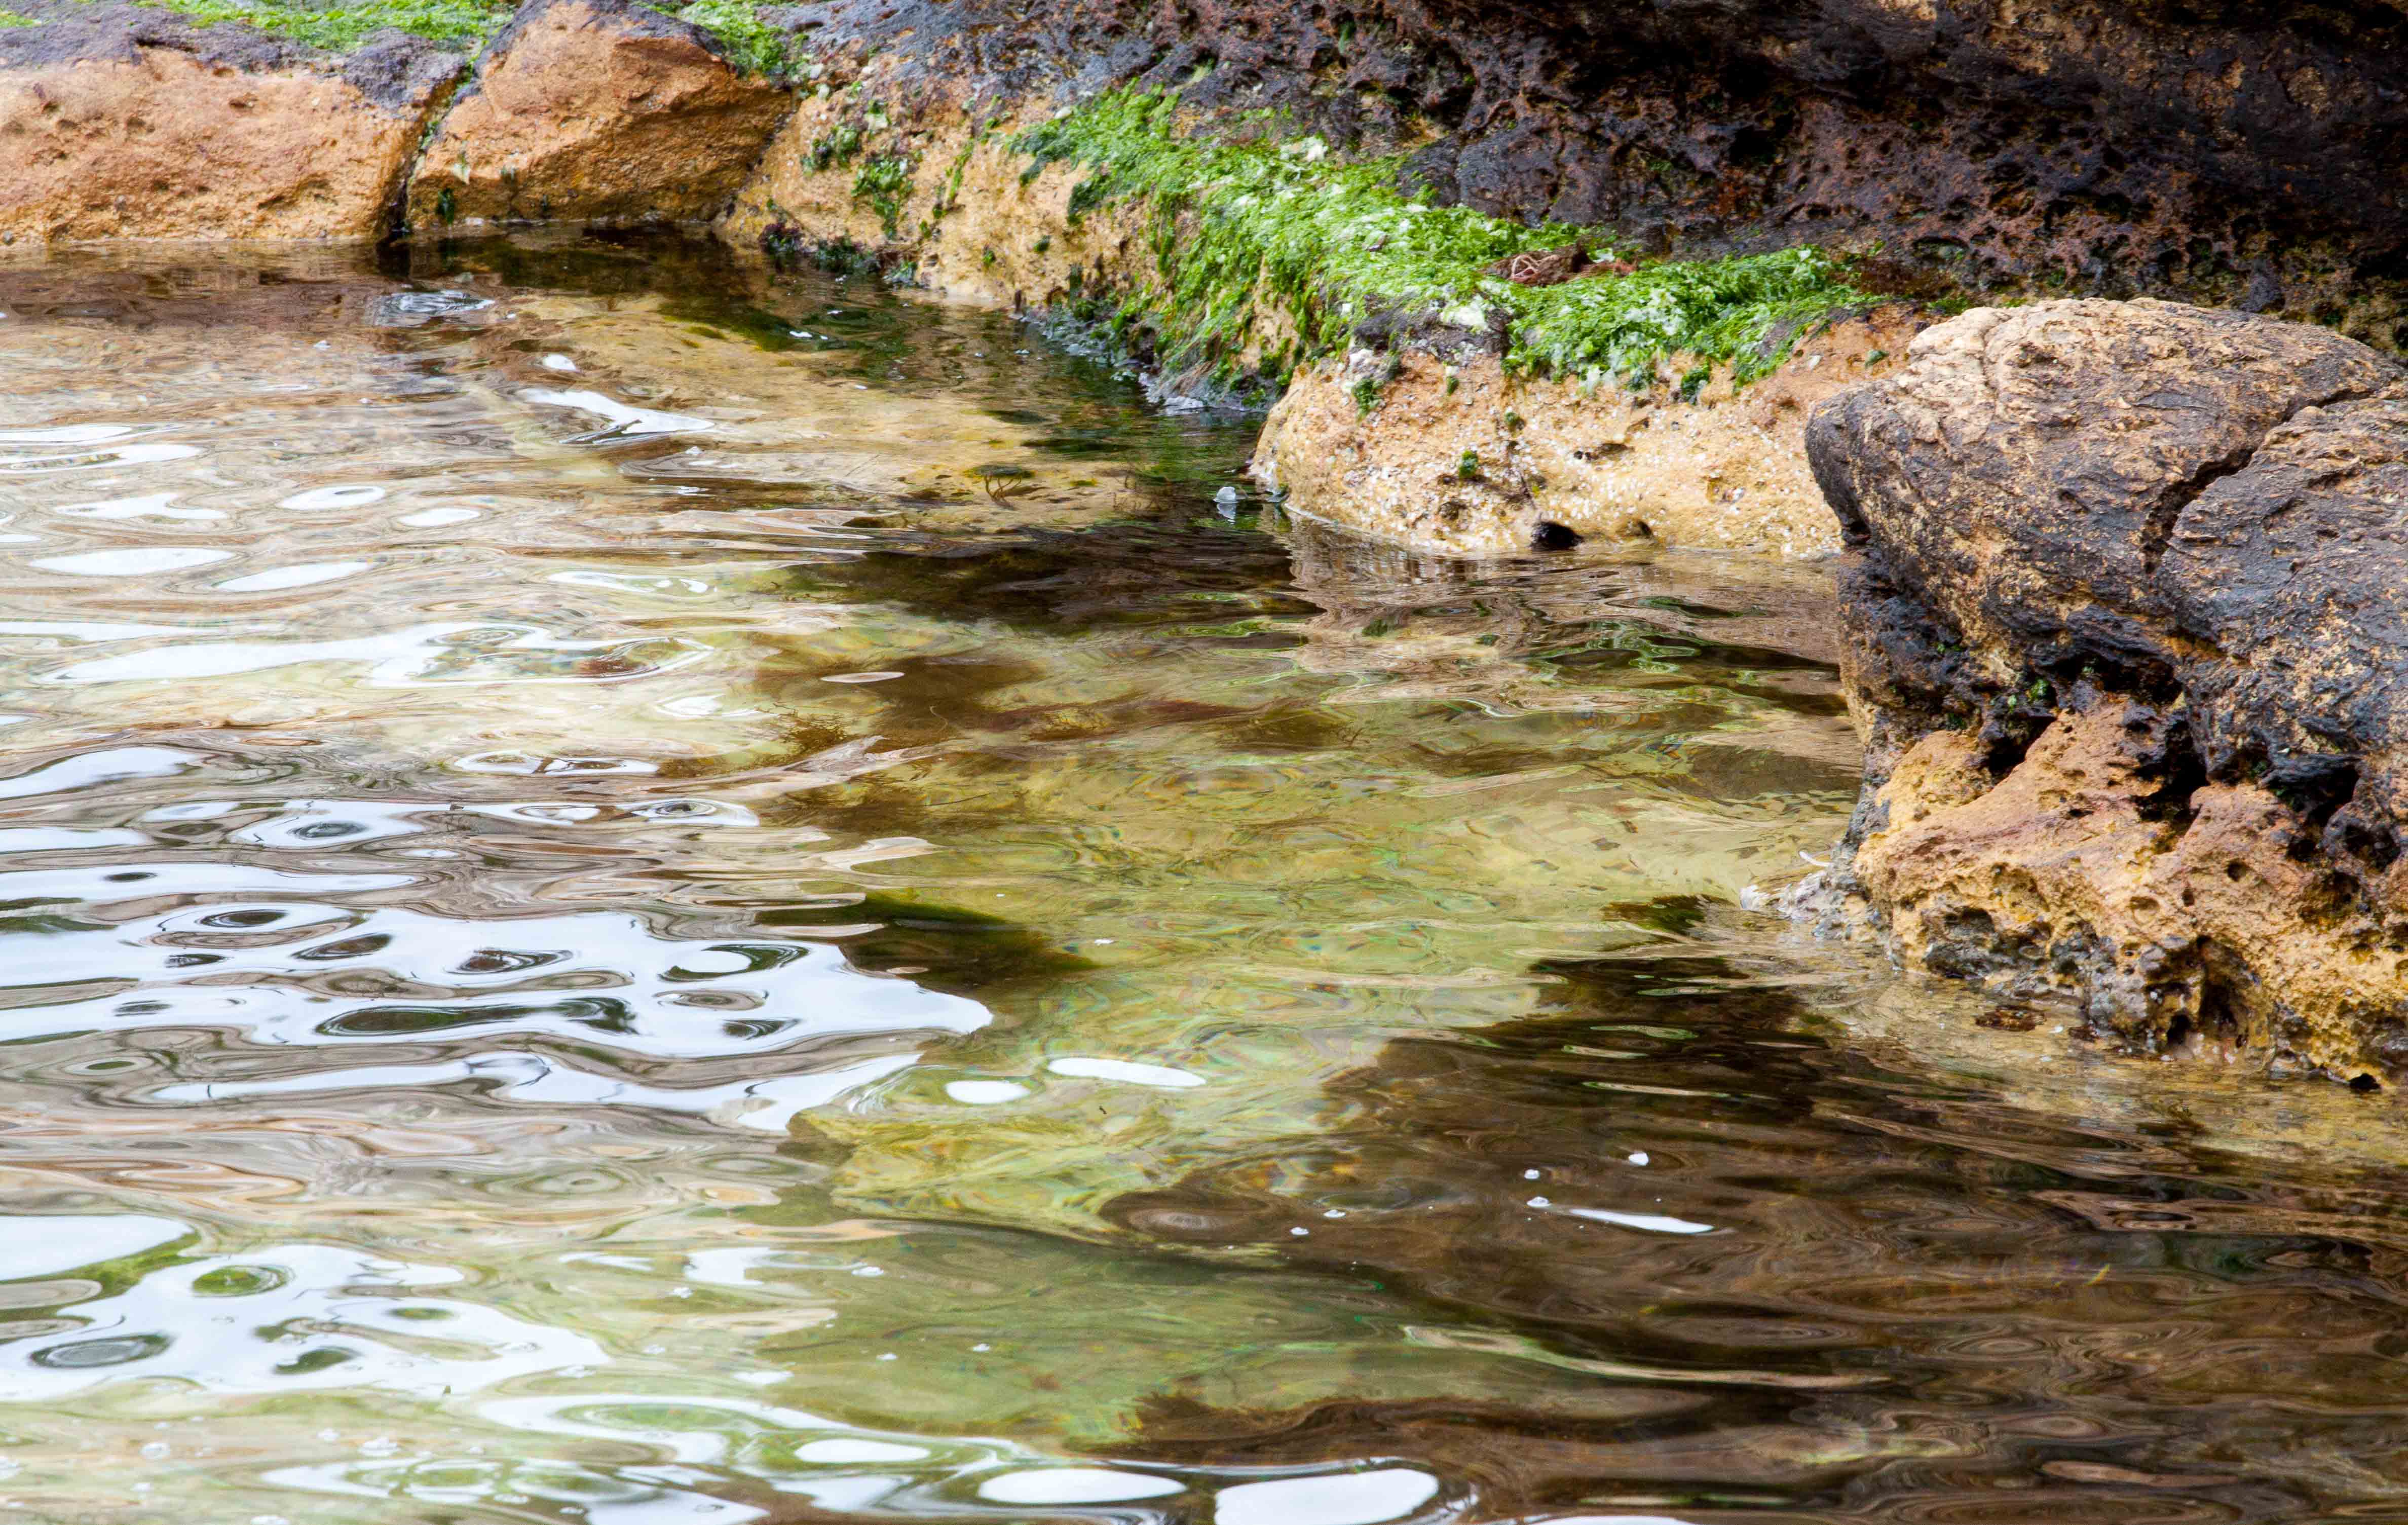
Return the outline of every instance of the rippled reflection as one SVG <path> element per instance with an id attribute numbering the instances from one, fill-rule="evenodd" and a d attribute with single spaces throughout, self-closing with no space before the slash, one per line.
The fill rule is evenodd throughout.
<path id="1" fill-rule="evenodd" d="M 2323 1520 L 2401 1510 L 2400 1147 L 2380 1101 L 2071 1053 L 2062 1035 L 1980 1029 L 1959 996 L 1893 979 L 1868 950 L 1811 947 L 1746 905 L 1832 837 L 1856 785 L 1821 574 L 1664 555 L 1458 566 L 1351 543 L 1245 494 L 1241 421 L 1148 417 L 1127 380 L 1038 344 L 1024 327 L 642 238 L 426 249 L 384 270 L 349 251 L 63 256 L 0 271 L 0 1504 L 69 1520 L 724 1522 L 918 1518 L 1279 1525 L 1485 1520 Z"/>
<path id="2" fill-rule="evenodd" d="M 469 1392 L 517 1377 L 606 1360 L 595 1342 L 568 1331 L 521 1322 L 494 1309 L 415 1290 L 464 1280 L 459 1270 L 381 1261 L 355 1251 L 288 1244 L 237 1256 L 189 1257 L 148 1270 L 116 1294 L 59 1304 L 39 1333 L 10 1326 L 11 1340 L 0 1348 L 0 1403 L 50 1403 L 105 1383 L 164 1380 L 221 1393 L 273 1393 L 306 1389 L 369 1387 L 434 1398 Z M 7 1225 L 12 1233 L 75 1231 L 79 1219 L 17 1219 Z"/>

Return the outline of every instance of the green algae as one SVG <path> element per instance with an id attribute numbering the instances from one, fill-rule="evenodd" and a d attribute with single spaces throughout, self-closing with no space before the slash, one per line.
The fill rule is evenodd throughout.
<path id="1" fill-rule="evenodd" d="M 891 239 L 896 235 L 903 207 L 910 190 L 914 159 L 908 154 L 876 155 L 863 162 L 853 179 L 852 193 L 854 201 L 866 203 L 879 215 L 884 235 Z"/>
<path id="2" fill-rule="evenodd" d="M 807 264 L 839 279 L 881 277 L 886 268 L 877 253 L 848 237 L 807 239 L 789 223 L 780 222 L 763 233 L 759 245 L 774 265 L 787 270 Z M 786 332 L 781 321 L 779 332 Z"/>
<path id="3" fill-rule="evenodd" d="M 434 41 L 480 46 L 497 33 L 516 7 L 506 0 L 336 0 L 332 4 L 299 0 L 142 0 L 205 24 L 234 22 L 336 52 L 353 51 L 377 33 L 389 27 Z M 682 6 L 664 4 L 652 7 L 692 24 L 715 38 L 733 65 L 749 74 L 787 75 L 801 66 L 791 36 L 764 19 L 752 0 L 696 0 Z M 22 18 L 0 25 L 37 24 Z"/>
<path id="4" fill-rule="evenodd" d="M 1111 202 L 1142 201 L 1151 212 L 1157 278 L 1127 292 L 1127 318 L 1174 338 L 1167 347 L 1170 363 L 1230 368 L 1263 344 L 1268 313 L 1280 312 L 1297 331 L 1301 360 L 1345 349 L 1371 319 L 1483 332 L 1501 321 L 1509 331 L 1508 365 L 1518 372 L 1654 386 L 1659 363 L 1673 355 L 1727 367 L 1740 382 L 1774 368 L 1813 323 L 1873 299 L 1849 283 L 1840 262 L 1811 246 L 1704 262 L 1668 262 L 1544 286 L 1524 286 L 1490 271 L 1501 260 L 1578 245 L 1600 262 L 1623 253 L 1611 231 L 1554 222 L 1532 227 L 1400 192 L 1401 156 L 1339 161 L 1319 138 L 1218 142 L 1182 131 L 1176 95 L 1125 90 L 1107 93 L 1016 138 L 1035 171 L 1058 163 L 1090 169 L 1069 196 L 1073 221 Z M 1284 355 L 1271 354 L 1258 367 L 1272 372 Z"/>
<path id="5" fill-rule="evenodd" d="M 721 44 L 730 63 L 747 74 L 780 76 L 796 73 L 804 62 L 796 51 L 794 36 L 763 18 L 759 7 L 749 0 L 695 0 L 681 7 L 664 5 L 656 7 L 708 33 Z"/>
<path id="6" fill-rule="evenodd" d="M 808 157 L 812 169 L 819 172 L 849 164 L 857 155 L 864 140 L 860 126 L 848 122 L 839 124 L 829 132 L 815 138 L 810 148 Z"/>
<path id="7" fill-rule="evenodd" d="M 26 27 L 41 24 L 37 19 L 26 16 L 11 11 L 0 10 L 0 28 Z"/>
<path id="8" fill-rule="evenodd" d="M 481 43 L 496 32 L 509 15 L 510 7 L 479 0 L 362 0 L 328 5 L 292 0 L 144 0 L 204 24 L 236 22 L 337 52 L 354 50 L 379 31 L 391 28 L 438 42 Z"/>

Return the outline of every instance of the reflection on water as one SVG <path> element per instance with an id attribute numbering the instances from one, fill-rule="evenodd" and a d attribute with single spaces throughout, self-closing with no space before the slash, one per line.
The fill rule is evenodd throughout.
<path id="1" fill-rule="evenodd" d="M 352 252 L 67 256 L 0 271 L 0 1504 L 51 1520 L 731 1522 L 914 1518 L 1302 1525 L 1457 1520 L 2318 1520 L 2403 1512 L 2399 1136 L 2382 1102 L 2070 1052 L 2061 1035 L 1985 1032 L 1961 1002 L 1743 908 L 1834 835 L 1856 778 L 1819 577 L 1670 555 L 1448 566 L 1344 541 L 1239 492 L 1242 422 L 1147 416 L 1129 384 L 990 319 L 647 241 L 462 245 L 383 271 Z"/>

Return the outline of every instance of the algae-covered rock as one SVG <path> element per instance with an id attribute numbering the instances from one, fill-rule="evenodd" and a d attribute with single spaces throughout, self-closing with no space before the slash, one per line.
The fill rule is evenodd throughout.
<path id="1" fill-rule="evenodd" d="M 1672 249 L 1764 248 L 1803 239 L 1882 244 L 1885 264 L 1967 289 L 2155 294 L 2333 317 L 2376 343 L 2400 343 L 2399 262 L 2408 209 L 2396 193 L 2408 145 L 2408 13 L 2394 0 L 2332 0 L 2315 6 L 2134 4 L 2132 0 L 1569 0 L 1545 5 L 1479 0 L 1330 0 L 1306 7 L 1251 0 L 1146 7 L 1106 0 L 815 0 L 777 11 L 808 30 L 808 50 L 839 84 L 858 66 L 898 126 L 921 121 L 928 99 L 960 101 L 996 120 L 1049 113 L 1118 85 L 1180 92 L 1185 107 L 1240 131 L 1265 121 L 1326 139 L 1335 156 L 1399 151 L 1401 187 L 1514 221 L 1604 227 Z"/>
<path id="2" fill-rule="evenodd" d="M 437 228 L 460 222 L 566 220 L 624 223 L 701 220 L 724 209 L 790 108 L 791 97 L 779 83 L 740 71 L 707 32 L 625 0 L 528 0 L 494 41 L 420 161 L 408 191 L 408 218 L 414 227 Z"/>
<path id="3" fill-rule="evenodd" d="M 2351 1076 L 2408 1065 L 2408 870 L 2398 864 L 2408 720 L 2407 372 L 2364 347 L 2318 328 L 2157 303 L 2061 302 L 1966 314 L 1918 337 L 1904 371 L 1818 407 L 1807 430 L 1810 458 L 1856 555 L 1845 581 L 1849 685 L 1873 745 L 1868 785 L 1834 881 L 1863 895 L 1911 963 L 2076 1003 L 2092 1025 L 2150 1046 L 2198 1036 L 2274 1048 Z"/>
<path id="4" fill-rule="evenodd" d="M 394 32 L 380 34 L 349 61 L 238 26 L 195 26 L 170 13 L 113 6 L 52 12 L 38 24 L 0 29 L 0 237 L 38 241 L 122 237 L 310 237 L 371 235 L 380 230 L 428 113 L 438 102 L 464 61 L 440 46 Z"/>

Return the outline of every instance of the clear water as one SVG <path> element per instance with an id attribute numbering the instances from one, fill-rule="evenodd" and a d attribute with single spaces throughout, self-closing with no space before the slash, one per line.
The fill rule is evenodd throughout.
<path id="1" fill-rule="evenodd" d="M 1661 554 L 1460 565 L 1417 562 L 1285 521 L 1244 489 L 1245 420 L 1149 413 L 1132 385 L 1014 325 L 669 243 L 421 249 L 405 268 L 328 250 L 52 257 L 0 275 L 0 1505 L 68 1522 L 1065 1520 L 1276 1525 L 1521 1519 L 2111 1521 L 2408 1519 L 2408 1180 L 2388 1101 L 2089 1053 L 1742 907 L 1835 836 L 1856 781 L 1821 574 Z"/>

